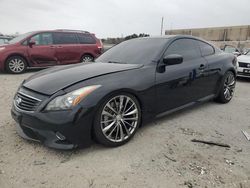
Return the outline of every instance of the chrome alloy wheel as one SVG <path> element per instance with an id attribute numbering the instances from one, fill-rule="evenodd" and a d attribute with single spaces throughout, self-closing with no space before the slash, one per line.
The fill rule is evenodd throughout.
<path id="1" fill-rule="evenodd" d="M 102 132 L 107 139 L 113 142 L 121 142 L 127 139 L 133 134 L 137 127 L 139 119 L 139 113 L 138 108 L 136 104 L 130 97 L 123 95 L 118 95 L 113 98 L 107 102 L 102 111 L 101 116 L 101 128 Z"/>
<path id="2" fill-rule="evenodd" d="M 226 100 L 230 100 L 233 96 L 236 82 L 235 77 L 233 74 L 234 73 L 229 73 L 231 74 L 228 74 L 225 80 L 224 85 L 224 96 Z"/>
<path id="3" fill-rule="evenodd" d="M 22 72 L 25 68 L 25 63 L 22 59 L 16 58 L 12 59 L 11 59 L 9 63 L 9 68 L 12 72 L 17 73 L 18 73 Z"/>

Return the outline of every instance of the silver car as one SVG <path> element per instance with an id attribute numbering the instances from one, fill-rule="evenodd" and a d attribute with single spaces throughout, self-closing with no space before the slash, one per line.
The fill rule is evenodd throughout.
<path id="1" fill-rule="evenodd" d="M 238 59 L 238 65 L 237 69 L 238 71 L 238 75 L 236 76 L 243 77 L 249 77 L 250 79 L 250 51 L 244 55 L 239 56 Z"/>

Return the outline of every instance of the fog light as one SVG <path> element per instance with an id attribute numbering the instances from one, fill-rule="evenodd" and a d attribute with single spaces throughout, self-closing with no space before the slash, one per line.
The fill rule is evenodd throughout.
<path id="1" fill-rule="evenodd" d="M 60 140 L 65 140 L 66 139 L 65 136 L 60 133 L 61 132 L 56 132 L 56 137 Z"/>

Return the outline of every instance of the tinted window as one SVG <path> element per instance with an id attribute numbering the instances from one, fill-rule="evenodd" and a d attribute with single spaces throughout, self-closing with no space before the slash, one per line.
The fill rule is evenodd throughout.
<path id="1" fill-rule="evenodd" d="M 36 35 L 35 35 L 29 39 L 31 40 L 29 41 L 35 42 L 35 45 L 49 45 L 53 44 L 52 34 L 50 33 L 41 33 Z"/>
<path id="2" fill-rule="evenodd" d="M 178 54 L 183 56 L 184 61 L 186 61 L 194 59 L 201 57 L 199 50 L 195 45 L 192 39 L 179 39 L 175 41 L 174 41 L 168 48 L 164 55 L 165 56 L 173 54 Z"/>
<path id="3" fill-rule="evenodd" d="M 78 34 L 79 42 L 82 44 L 95 44 L 96 42 L 94 38 L 89 34 Z"/>
<path id="4" fill-rule="evenodd" d="M 158 38 L 160 39 L 148 38 L 142 38 L 140 39 L 132 39 L 121 43 L 112 48 L 107 51 L 97 59 L 95 60 L 98 62 L 109 62 L 118 63 L 139 64 L 147 64 L 158 58 L 159 58 L 159 54 L 162 53 L 163 49 L 169 39 L 164 39 Z"/>
<path id="5" fill-rule="evenodd" d="M 204 42 L 200 41 L 194 41 L 197 42 L 201 50 L 202 57 L 203 56 L 207 56 L 211 55 L 215 53 L 214 48 L 210 45 Z"/>
<path id="6" fill-rule="evenodd" d="M 54 33 L 53 38 L 54 36 L 54 43 L 57 44 L 74 44 L 78 43 L 78 41 L 75 34 L 73 33 Z"/>

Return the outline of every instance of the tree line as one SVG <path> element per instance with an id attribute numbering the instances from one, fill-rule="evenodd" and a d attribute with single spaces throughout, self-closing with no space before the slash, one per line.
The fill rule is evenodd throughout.
<path id="1" fill-rule="evenodd" d="M 129 35 L 125 37 L 121 38 L 123 37 L 112 38 L 102 39 L 102 42 L 108 44 L 117 44 L 121 42 L 135 38 L 143 37 L 147 37 L 151 36 L 149 34 L 141 33 L 139 34 L 135 34 Z"/>

